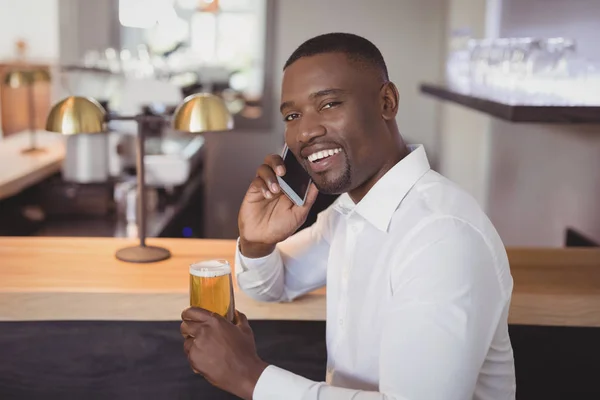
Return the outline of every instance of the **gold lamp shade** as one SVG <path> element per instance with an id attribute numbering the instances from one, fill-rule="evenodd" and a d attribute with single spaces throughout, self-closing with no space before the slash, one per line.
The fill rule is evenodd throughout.
<path id="1" fill-rule="evenodd" d="M 100 133 L 104 132 L 105 114 L 104 108 L 97 102 L 93 99 L 84 97 L 70 96 L 56 104 L 51 110 L 48 116 L 46 124 L 46 130 L 61 133 L 65 135 Z"/>
<path id="2" fill-rule="evenodd" d="M 11 88 L 18 88 L 28 86 L 34 83 L 39 82 L 50 82 L 51 78 L 49 72 L 44 69 L 18 69 L 9 71 L 5 76 L 4 83 Z"/>
<path id="3" fill-rule="evenodd" d="M 31 78 L 32 82 L 50 82 L 51 78 L 50 74 L 47 70 L 43 69 L 39 69 L 31 71 Z"/>
<path id="4" fill-rule="evenodd" d="M 31 75 L 28 71 L 22 70 L 12 70 L 7 72 L 5 76 L 4 83 L 9 87 L 14 89 L 27 86 L 31 83 Z"/>
<path id="5" fill-rule="evenodd" d="M 175 130 L 193 133 L 200 133 L 212 131 L 218 131 L 229 130 L 233 128 L 233 119 L 224 102 L 221 98 L 215 95 L 207 93 L 199 93 L 187 97 L 180 106 L 178 106 L 173 115 L 173 127 Z"/>

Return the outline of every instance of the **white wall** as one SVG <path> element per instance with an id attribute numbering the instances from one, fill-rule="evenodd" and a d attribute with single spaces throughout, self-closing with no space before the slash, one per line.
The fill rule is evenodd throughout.
<path id="1" fill-rule="evenodd" d="M 497 121 L 493 126 L 492 142 L 489 215 L 507 246 L 526 246 L 563 247 L 566 227 L 572 227 L 594 239 L 600 240 L 600 127 L 591 126 L 567 128 L 559 126 L 513 124 Z"/>
<path id="2" fill-rule="evenodd" d="M 482 113 L 474 112 L 463 107 L 451 103 L 443 102 L 441 107 L 440 122 L 441 139 L 440 144 L 440 172 L 447 177 L 455 182 L 472 195 L 485 211 L 487 207 L 488 187 L 488 171 L 487 166 L 489 146 L 490 117 Z M 449 39 L 454 30 L 469 30 L 473 38 L 482 38 L 486 36 L 486 17 L 487 9 L 486 0 L 449 0 L 446 24 L 446 31 Z M 447 51 L 450 51 L 449 45 Z"/>
<path id="3" fill-rule="evenodd" d="M 423 81 L 436 81 L 440 79 L 444 48 L 445 0 L 372 0 L 368 1 L 350 0 L 316 0 L 290 1 L 276 1 L 275 61 L 274 88 L 272 95 L 276 105 L 280 102 L 280 85 L 283 65 L 289 56 L 304 40 L 321 33 L 343 31 L 362 35 L 374 42 L 381 50 L 387 62 L 391 78 L 399 87 L 401 101 L 398 119 L 401 132 L 409 141 L 424 143 L 434 162 L 438 151 L 438 104 L 428 100 L 418 93 L 418 84 Z M 274 130 L 267 132 L 251 132 L 215 134 L 207 136 L 206 181 L 207 199 L 205 219 L 208 237 L 237 237 L 237 215 L 243 196 L 259 165 L 267 154 L 280 151 L 283 140 L 283 125 L 279 116 L 274 115 Z"/>
<path id="4" fill-rule="evenodd" d="M 62 63 L 73 64 L 81 62 L 86 51 L 93 50 L 102 51 L 108 47 L 119 48 L 120 34 L 118 16 L 118 0 L 53 0 L 58 1 L 60 26 L 60 58 Z"/>
<path id="5" fill-rule="evenodd" d="M 596 0 L 502 0 L 502 12 L 500 33 L 504 36 L 528 37 L 572 37 L 578 40 L 579 46 L 578 50 L 581 54 L 598 59 L 600 55 L 600 51 L 598 47 L 598 39 L 600 35 L 600 1 Z"/>
<path id="6" fill-rule="evenodd" d="M 282 74 L 281 68 L 293 50 L 305 40 L 319 34 L 338 31 L 353 33 L 363 36 L 372 41 L 381 51 L 386 61 L 391 79 L 398 87 L 400 94 L 400 103 L 398 121 L 401 133 L 410 141 L 424 144 L 433 163 L 437 165 L 439 137 L 438 104 L 428 101 L 419 93 L 418 84 L 425 81 L 436 81 L 441 78 L 444 50 L 446 0 L 372 0 L 368 1 L 356 0 L 306 0 L 302 1 L 278 1 L 277 28 L 276 72 L 275 81 L 279 84 Z M 276 91 L 276 99 L 279 103 L 279 91 Z"/>
<path id="7" fill-rule="evenodd" d="M 564 235 L 566 227 L 572 227 L 600 242 L 600 126 L 575 127 L 562 125 L 514 124 L 493 120 L 492 131 L 489 214 L 506 245 L 547 246 L 558 247 L 564 245 Z M 597 41 L 600 36 L 600 0 L 503 0 L 500 33 L 504 36 L 530 36 L 539 37 L 568 36 L 577 39 L 583 54 L 600 59 L 600 48 Z"/>
<path id="8" fill-rule="evenodd" d="M 15 42 L 20 39 L 24 39 L 28 45 L 28 56 L 32 59 L 54 62 L 59 58 L 59 32 L 58 9 L 58 0 L 0 0 L 0 60 L 13 60 L 15 56 Z"/>

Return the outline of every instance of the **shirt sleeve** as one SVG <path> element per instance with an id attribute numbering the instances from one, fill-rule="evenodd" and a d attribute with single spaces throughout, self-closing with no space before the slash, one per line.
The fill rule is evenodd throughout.
<path id="1" fill-rule="evenodd" d="M 496 257 L 479 232 L 466 223 L 450 220 L 439 224 L 435 223 L 416 236 L 409 255 L 394 265 L 391 281 L 393 299 L 382 334 L 379 361 L 380 378 L 378 392 L 354 390 L 330 386 L 322 382 L 314 382 L 273 366 L 266 369 L 256 384 L 253 400 L 289 399 L 294 400 L 423 400 L 430 399 L 461 400 L 473 398 L 477 379 L 499 322 L 506 324 L 507 298 L 497 276 Z"/>
<path id="2" fill-rule="evenodd" d="M 326 209 L 318 215 L 315 223 L 277 245 L 273 253 L 261 258 L 254 259 L 243 256 L 239 249 L 239 238 L 236 252 L 235 271 L 239 287 L 250 297 L 260 301 L 289 301 L 325 285 L 326 281 L 327 262 L 329 253 L 329 241 L 333 217 L 331 209 Z"/>

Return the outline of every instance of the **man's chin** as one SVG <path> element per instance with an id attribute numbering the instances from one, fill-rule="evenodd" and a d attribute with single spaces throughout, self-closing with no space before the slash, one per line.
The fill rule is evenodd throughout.
<path id="1" fill-rule="evenodd" d="M 316 180 L 312 182 L 314 182 L 316 186 L 320 193 L 327 195 L 338 195 L 346 192 L 349 185 L 342 180 L 334 181 L 325 180 L 321 181 L 316 181 Z"/>

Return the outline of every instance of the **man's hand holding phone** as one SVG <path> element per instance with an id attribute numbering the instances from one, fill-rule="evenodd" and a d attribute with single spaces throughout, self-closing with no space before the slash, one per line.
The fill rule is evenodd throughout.
<path id="1" fill-rule="evenodd" d="M 258 168 L 256 176 L 245 195 L 238 217 L 238 222 L 240 233 L 240 245 L 242 254 L 247 257 L 258 258 L 270 254 L 274 249 L 276 244 L 288 238 L 304 223 L 312 206 L 317 198 L 318 191 L 314 184 L 310 183 L 305 198 L 304 204 L 300 206 L 296 205 L 283 191 L 277 177 L 281 177 L 285 182 L 285 176 L 287 172 L 283 158 L 278 155 L 270 155 L 265 158 L 263 165 Z M 295 157 L 290 152 L 287 157 Z M 299 194 L 302 198 L 305 194 Z"/>

